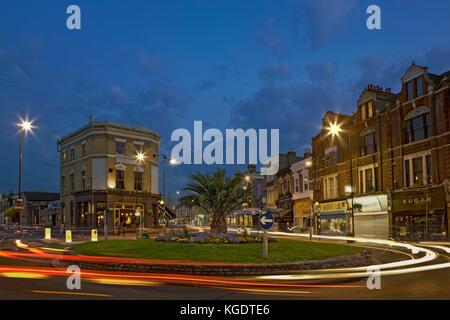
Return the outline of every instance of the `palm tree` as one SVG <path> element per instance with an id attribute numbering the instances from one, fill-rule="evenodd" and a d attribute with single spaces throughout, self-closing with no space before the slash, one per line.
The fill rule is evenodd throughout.
<path id="1" fill-rule="evenodd" d="M 252 188 L 244 188 L 242 182 L 242 177 L 238 176 L 232 178 L 226 177 L 225 170 L 220 169 L 210 174 L 205 174 L 199 173 L 190 176 L 191 182 L 183 189 L 192 193 L 182 198 L 182 203 L 190 203 L 201 208 L 207 213 L 211 214 L 212 218 L 211 225 L 211 232 L 218 233 L 227 233 L 226 218 L 226 214 L 242 207 L 242 203 L 246 202 L 252 192 Z"/>

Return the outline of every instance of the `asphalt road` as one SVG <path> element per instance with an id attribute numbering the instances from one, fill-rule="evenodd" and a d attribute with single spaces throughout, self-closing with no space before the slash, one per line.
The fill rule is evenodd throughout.
<path id="1" fill-rule="evenodd" d="M 29 248 L 19 248 L 12 241 L 4 240 L 0 246 L 0 299 L 131 299 L 135 300 L 144 299 L 184 300 L 188 299 L 211 300 L 318 299 L 450 299 L 450 268 L 438 266 L 450 263 L 450 256 L 447 251 L 450 245 L 444 244 L 441 248 L 427 247 L 417 244 L 420 248 L 426 248 L 437 254 L 436 258 L 426 262 L 407 266 L 399 266 L 383 269 L 380 280 L 381 289 L 369 290 L 366 285 L 367 276 L 344 276 L 347 272 L 343 270 L 313 272 L 304 272 L 303 276 L 317 275 L 317 280 L 306 279 L 291 280 L 287 279 L 252 279 L 264 283 L 272 284 L 272 286 L 253 287 L 243 284 L 231 285 L 226 288 L 219 283 L 212 283 L 205 286 L 181 281 L 169 282 L 163 277 L 151 280 L 145 279 L 130 280 L 130 278 L 113 279 L 111 274 L 92 277 L 81 277 L 81 289 L 68 290 L 66 283 L 69 274 L 50 274 L 32 268 L 45 268 L 56 271 L 60 266 L 57 259 L 35 259 L 29 249 L 40 245 L 29 238 Z M 400 249 L 384 245 L 371 245 L 363 244 L 372 248 L 376 262 L 380 264 L 396 261 L 408 261 L 411 257 L 422 258 L 424 253 L 413 255 L 409 249 Z M 9 257 L 7 253 L 28 253 L 31 257 Z M 437 266 L 435 270 L 425 270 L 431 266 Z M 281 286 L 273 285 L 274 281 Z M 58 243 L 54 247 L 62 247 Z"/>

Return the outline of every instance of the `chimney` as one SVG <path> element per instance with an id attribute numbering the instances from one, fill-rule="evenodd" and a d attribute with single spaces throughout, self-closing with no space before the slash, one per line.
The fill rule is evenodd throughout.
<path id="1" fill-rule="evenodd" d="M 91 114 L 89 117 L 89 124 L 92 125 L 93 121 L 93 117 Z"/>

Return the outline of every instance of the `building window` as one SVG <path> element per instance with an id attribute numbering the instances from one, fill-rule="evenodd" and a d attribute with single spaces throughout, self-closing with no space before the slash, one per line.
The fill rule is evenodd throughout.
<path id="1" fill-rule="evenodd" d="M 431 160 L 431 155 L 422 155 L 424 156 L 414 157 L 404 160 L 405 168 L 404 172 L 405 176 L 404 183 L 405 181 L 405 187 L 413 187 L 422 186 L 426 184 L 431 184 L 432 182 L 431 165 L 432 167 Z"/>
<path id="2" fill-rule="evenodd" d="M 75 181 L 74 177 L 74 173 L 73 172 L 70 176 L 70 191 L 72 194 L 75 190 L 74 181 Z"/>
<path id="3" fill-rule="evenodd" d="M 365 172 L 365 180 L 366 192 L 372 192 L 373 190 L 373 173 L 372 169 L 366 169 Z"/>
<path id="4" fill-rule="evenodd" d="M 76 149 L 72 148 L 70 154 L 70 160 L 73 161 L 75 160 L 75 150 Z"/>
<path id="5" fill-rule="evenodd" d="M 116 154 L 121 155 L 125 155 L 125 144 L 126 146 L 125 142 L 120 141 L 116 141 Z"/>
<path id="6" fill-rule="evenodd" d="M 85 170 L 82 170 L 81 173 L 81 191 L 85 191 L 86 189 L 85 190 L 86 186 L 86 174 Z"/>
<path id="7" fill-rule="evenodd" d="M 134 189 L 138 191 L 142 191 L 143 175 L 143 173 L 141 172 L 134 172 L 135 183 L 134 184 Z"/>
<path id="8" fill-rule="evenodd" d="M 368 107 L 367 109 L 368 115 L 367 117 L 369 118 L 373 117 L 373 102 L 371 101 L 369 102 L 368 103 Z"/>
<path id="9" fill-rule="evenodd" d="M 66 161 L 67 157 L 67 152 L 64 150 L 62 153 L 62 160 L 65 161 Z"/>
<path id="10" fill-rule="evenodd" d="M 421 115 L 406 121 L 406 143 L 409 143 L 425 139 L 429 137 L 430 129 L 430 118 L 429 113 L 425 113 Z"/>
<path id="11" fill-rule="evenodd" d="M 412 160 L 413 164 L 413 177 L 414 185 L 423 185 L 424 181 L 424 177 L 423 166 L 422 158 L 417 158 Z"/>
<path id="12" fill-rule="evenodd" d="M 65 194 L 66 192 L 66 183 L 65 176 L 62 176 L 61 179 L 61 185 L 62 193 Z"/>
<path id="13" fill-rule="evenodd" d="M 409 160 L 405 160 L 404 162 L 405 172 L 405 186 L 408 187 L 410 186 L 410 167 L 409 162 L 410 162 Z"/>
<path id="14" fill-rule="evenodd" d="M 331 176 L 333 177 L 328 177 L 324 178 L 324 192 L 325 192 L 324 196 L 326 199 L 331 198 L 337 197 L 338 184 L 337 181 L 337 176 Z"/>
<path id="15" fill-rule="evenodd" d="M 116 189 L 120 189 L 121 190 L 125 189 L 125 171 L 120 170 L 116 170 Z"/>
<path id="16" fill-rule="evenodd" d="M 376 132 L 369 134 L 362 137 L 361 136 L 360 145 L 360 155 L 363 156 L 370 154 L 376 153 L 377 151 L 377 137 Z"/>
<path id="17" fill-rule="evenodd" d="M 413 82 L 411 81 L 407 83 L 407 99 L 408 101 L 414 98 L 413 93 Z"/>
<path id="18" fill-rule="evenodd" d="M 362 104 L 364 105 L 361 105 L 361 120 L 363 120 L 363 122 L 366 118 L 366 104 Z"/>
<path id="19" fill-rule="evenodd" d="M 86 143 L 83 143 L 81 146 L 81 157 L 87 156 L 86 155 Z"/>
<path id="20" fill-rule="evenodd" d="M 295 191 L 296 193 L 300 192 L 299 187 L 299 180 L 297 177 L 295 180 Z"/>
<path id="21" fill-rule="evenodd" d="M 144 153 L 143 152 L 143 146 L 139 144 L 134 144 L 135 153 L 136 155 Z"/>
<path id="22" fill-rule="evenodd" d="M 299 175 L 299 182 L 298 180 L 299 184 L 299 192 L 303 192 L 304 191 L 303 188 L 303 183 L 300 184 L 300 182 L 303 182 L 303 175 L 301 172 Z"/>
<path id="23" fill-rule="evenodd" d="M 360 193 L 367 193 L 374 192 L 378 190 L 378 168 L 374 166 L 362 169 L 359 170 L 359 189 Z"/>
<path id="24" fill-rule="evenodd" d="M 420 77 L 418 78 L 416 78 L 415 81 L 416 89 L 415 93 L 416 93 L 415 97 L 419 97 L 423 95 L 422 82 L 422 78 Z"/>
<path id="25" fill-rule="evenodd" d="M 426 156 L 426 163 L 427 179 L 427 184 L 432 184 L 432 180 L 431 165 L 431 155 L 427 155 L 429 156 Z"/>

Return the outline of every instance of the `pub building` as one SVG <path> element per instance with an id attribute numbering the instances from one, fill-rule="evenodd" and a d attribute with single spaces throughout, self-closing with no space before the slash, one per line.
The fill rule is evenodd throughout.
<path id="1" fill-rule="evenodd" d="M 394 239 L 419 239 L 442 240 L 446 238 L 448 234 L 448 226 L 447 205 L 445 187 L 443 185 L 434 187 L 422 188 L 408 191 L 392 192 L 392 231 Z"/>

